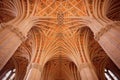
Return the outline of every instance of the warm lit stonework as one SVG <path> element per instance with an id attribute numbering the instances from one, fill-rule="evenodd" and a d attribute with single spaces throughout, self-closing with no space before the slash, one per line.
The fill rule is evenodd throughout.
<path id="1" fill-rule="evenodd" d="M 120 0 L 0 0 L 0 80 L 120 80 Z"/>

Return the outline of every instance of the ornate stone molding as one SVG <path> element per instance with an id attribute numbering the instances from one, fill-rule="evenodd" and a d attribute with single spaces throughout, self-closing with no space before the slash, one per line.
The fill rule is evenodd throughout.
<path id="1" fill-rule="evenodd" d="M 3 29 L 8 29 L 12 32 L 16 34 L 20 39 L 21 41 L 25 41 L 26 40 L 26 36 L 24 36 L 22 32 L 17 28 L 16 28 L 12 25 L 8 25 L 4 23 L 1 23 L 0 28 Z"/>
<path id="2" fill-rule="evenodd" d="M 116 27 L 119 23 L 120 25 L 120 22 L 119 21 L 115 21 L 113 22 L 112 22 L 108 24 L 97 33 L 96 33 L 94 38 L 95 38 L 96 41 L 99 41 L 101 36 L 102 36 L 112 28 Z"/>
<path id="3" fill-rule="evenodd" d="M 58 11 L 57 18 L 58 25 L 63 25 L 64 23 L 64 14 L 61 12 L 63 11 L 59 12 Z"/>
<path id="4" fill-rule="evenodd" d="M 30 68 L 34 68 L 39 70 L 41 73 L 42 69 L 42 68 L 40 64 L 36 63 L 32 63 L 30 66 Z"/>
<path id="5" fill-rule="evenodd" d="M 17 28 L 12 27 L 11 30 L 13 32 L 22 40 L 20 41 L 25 41 L 26 40 L 26 36 L 24 36 L 22 32 Z"/>

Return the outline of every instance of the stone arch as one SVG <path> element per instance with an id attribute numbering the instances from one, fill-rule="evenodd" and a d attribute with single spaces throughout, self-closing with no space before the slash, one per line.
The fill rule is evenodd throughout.
<path id="1" fill-rule="evenodd" d="M 54 57 L 49 60 L 45 65 L 43 69 L 41 80 L 55 80 L 59 79 L 66 80 L 82 80 L 80 78 L 80 74 L 77 68 L 77 67 L 74 62 L 73 62 L 67 58 L 62 56 L 57 56 L 59 57 Z"/>

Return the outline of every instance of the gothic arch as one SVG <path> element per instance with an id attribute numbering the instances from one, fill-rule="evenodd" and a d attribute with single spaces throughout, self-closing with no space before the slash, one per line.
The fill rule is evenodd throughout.
<path id="1" fill-rule="evenodd" d="M 80 74 L 78 70 L 76 65 L 72 62 L 61 56 L 60 57 L 51 59 L 51 60 L 46 63 L 43 69 L 41 80 L 55 80 L 59 79 L 68 80 L 82 80 L 80 78 Z"/>
<path id="2" fill-rule="evenodd" d="M 0 56 L 0 70 L 2 70 L 6 64 L 10 59 L 11 58 L 13 58 L 17 67 L 17 71 L 21 74 L 20 69 L 21 65 L 19 64 L 24 64 L 25 66 L 25 71 L 26 69 L 26 65 L 28 65 L 27 70 L 26 75 L 24 79 L 31 80 L 39 80 L 40 78 L 45 65 L 47 64 L 51 66 L 52 61 L 55 60 L 59 61 L 58 57 L 61 56 L 66 60 L 70 62 L 71 61 L 70 65 L 72 65 L 72 67 L 68 67 L 68 71 L 72 68 L 76 71 L 76 67 L 82 79 L 82 80 L 86 80 L 90 79 L 93 80 L 104 79 L 103 72 L 102 73 L 104 67 L 108 67 L 106 65 L 107 61 L 109 62 L 108 58 L 110 58 L 120 69 L 120 45 L 119 47 L 120 39 L 120 29 L 119 12 L 120 6 L 120 2 L 117 0 L 0 0 Z M 95 68 L 99 66 L 98 65 L 100 66 L 98 73 Z M 100 64 L 96 65 L 97 61 L 102 64 Z M 102 78 L 98 77 L 99 73 Z M 105 53 L 106 51 L 106 54 L 102 54 Z M 25 63 L 21 63 L 24 62 L 25 60 Z M 19 77 L 17 76 L 19 78 L 20 78 L 20 74 Z M 93 65 L 94 63 L 95 67 Z M 104 50 L 101 49 L 103 48 Z M 109 57 L 106 56 L 108 55 Z"/>

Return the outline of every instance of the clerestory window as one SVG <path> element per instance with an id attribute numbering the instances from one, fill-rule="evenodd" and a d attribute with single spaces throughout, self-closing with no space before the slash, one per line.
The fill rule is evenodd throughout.
<path id="1" fill-rule="evenodd" d="M 15 79 L 15 75 L 16 69 L 15 69 L 8 71 L 2 79 L 3 80 L 14 80 Z"/>
<path id="2" fill-rule="evenodd" d="M 118 80 L 118 79 L 113 72 L 108 69 L 104 69 L 104 73 L 106 80 Z"/>

